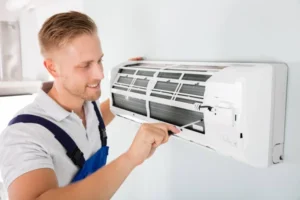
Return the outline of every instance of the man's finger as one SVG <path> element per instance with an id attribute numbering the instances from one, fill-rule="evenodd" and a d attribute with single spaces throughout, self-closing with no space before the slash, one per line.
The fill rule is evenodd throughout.
<path id="1" fill-rule="evenodd" d="M 152 136 L 154 136 L 154 139 L 155 141 L 153 146 L 156 147 L 157 147 L 165 142 L 165 141 L 167 137 L 167 135 L 166 135 L 164 130 L 158 127 L 153 127 L 153 132 L 156 133 Z"/>
<path id="2" fill-rule="evenodd" d="M 160 132 L 163 136 L 164 137 L 162 142 L 160 143 L 162 144 L 166 143 L 168 141 L 169 137 L 167 127 L 158 127 L 159 130 L 160 128 Z"/>
<path id="3" fill-rule="evenodd" d="M 169 131 L 173 132 L 174 133 L 178 133 L 182 130 L 179 129 L 175 126 L 170 124 L 166 124 Z"/>
<path id="4" fill-rule="evenodd" d="M 133 58 L 128 59 L 131 61 L 137 61 L 144 60 L 144 58 L 142 57 L 135 57 Z"/>
<path id="5" fill-rule="evenodd" d="M 160 129 L 162 134 L 164 135 L 164 140 L 163 138 L 162 144 L 166 143 L 167 141 L 168 143 L 169 136 L 173 134 L 174 133 L 173 131 L 169 131 L 168 126 L 167 124 L 163 123 L 157 123 L 153 125 L 158 129 Z M 175 133 L 177 133 L 176 131 Z"/>
<path id="6" fill-rule="evenodd" d="M 154 125 L 162 129 L 166 132 L 168 132 L 168 131 L 172 133 L 178 133 L 181 131 L 177 128 L 176 127 L 176 126 L 170 124 L 164 123 L 157 123 Z M 170 136 L 170 133 L 169 134 Z"/>

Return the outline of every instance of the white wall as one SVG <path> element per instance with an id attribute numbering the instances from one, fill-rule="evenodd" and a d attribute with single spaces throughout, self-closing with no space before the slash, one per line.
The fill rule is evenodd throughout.
<path id="1" fill-rule="evenodd" d="M 17 18 L 17 14 L 19 14 L 15 11 L 8 11 L 6 8 L 6 0 L 0 0 L 0 21 L 15 21 Z"/>
<path id="2" fill-rule="evenodd" d="M 196 145 L 172 138 L 169 143 L 159 149 L 155 156 L 139 167 L 131 174 L 113 199 L 161 200 L 202 199 L 248 199 L 275 199 L 300 200 L 300 129 L 298 125 L 298 119 L 300 95 L 298 87 L 300 83 L 300 16 L 300 0 L 212 0 L 208 1 L 200 0 L 154 0 L 150 1 L 134 0 L 116 0 L 114 1 L 85 1 L 85 10 L 97 22 L 105 55 L 104 60 L 106 74 L 109 68 L 134 56 L 144 56 L 149 59 L 168 60 L 201 61 L 274 61 L 287 62 L 289 69 L 285 156 L 285 163 L 265 170 L 252 168 L 231 159 L 205 150 Z M 109 127 L 109 141 L 111 148 L 110 159 L 113 159 L 128 148 L 138 128 L 137 124 L 117 118 Z M 103 84 L 103 99 L 107 98 L 109 85 L 107 79 Z"/>
<path id="3" fill-rule="evenodd" d="M 38 42 L 38 33 L 46 19 L 55 14 L 61 12 L 66 12 L 72 10 L 82 11 L 83 7 L 82 0 L 68 0 L 60 1 L 56 0 L 52 1 L 38 0 L 33 0 L 38 5 L 33 9 L 25 10 L 19 14 L 20 25 L 21 33 L 21 42 L 22 60 L 23 76 L 25 80 L 38 80 L 47 81 L 50 77 L 48 73 L 43 65 L 43 59 L 40 53 L 40 50 Z"/>

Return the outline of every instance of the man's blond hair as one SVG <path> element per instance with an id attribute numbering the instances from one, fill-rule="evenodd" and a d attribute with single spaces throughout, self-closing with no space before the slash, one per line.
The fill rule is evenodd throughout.
<path id="1" fill-rule="evenodd" d="M 59 13 L 52 16 L 44 22 L 44 23 L 38 34 L 39 43 L 41 52 L 44 57 L 46 54 L 54 49 L 62 47 L 67 44 L 75 38 L 84 34 L 92 34 L 97 32 L 97 27 L 95 23 L 88 15 L 75 11 L 71 11 L 69 12 Z"/>

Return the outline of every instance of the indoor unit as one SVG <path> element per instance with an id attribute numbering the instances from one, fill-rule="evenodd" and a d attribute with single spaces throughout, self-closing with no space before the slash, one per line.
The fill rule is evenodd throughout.
<path id="1" fill-rule="evenodd" d="M 183 131 L 175 136 L 228 156 L 255 167 L 266 167 L 283 161 L 284 144 L 285 112 L 287 73 L 287 66 L 282 63 L 261 63 L 241 62 L 237 63 L 223 62 L 186 62 L 142 61 L 129 61 L 112 68 L 110 76 L 110 94 L 112 111 L 117 115 L 140 123 L 149 122 L 166 122 L 177 126 Z"/>

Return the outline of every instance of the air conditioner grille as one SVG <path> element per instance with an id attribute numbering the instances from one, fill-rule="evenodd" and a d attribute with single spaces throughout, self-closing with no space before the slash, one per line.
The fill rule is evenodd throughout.
<path id="1" fill-rule="evenodd" d="M 112 86 L 114 94 L 119 94 L 122 96 L 117 96 L 116 102 L 121 107 L 128 107 L 129 110 L 137 110 L 137 113 L 141 113 L 146 114 L 146 105 L 143 106 L 143 112 L 133 106 L 138 106 L 137 102 L 154 102 L 159 103 L 163 99 L 170 100 L 168 103 L 174 102 L 174 106 L 179 107 L 189 104 L 188 106 L 188 110 L 192 109 L 191 104 L 199 103 L 202 104 L 205 93 L 207 81 L 214 74 L 226 67 L 224 66 L 209 66 L 205 64 L 202 65 L 194 64 L 189 65 L 184 63 L 180 64 L 166 63 L 133 63 L 122 66 L 119 71 L 114 83 Z M 126 99 L 123 95 L 138 99 L 136 100 L 132 99 Z M 142 98 L 144 100 L 137 100 Z M 129 103 L 131 105 L 125 105 Z"/>

